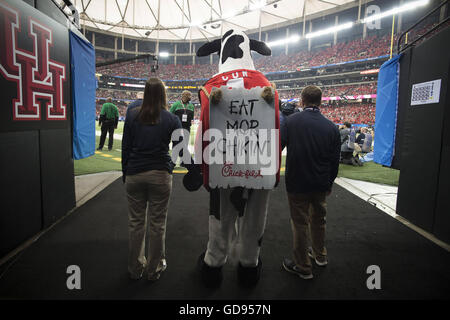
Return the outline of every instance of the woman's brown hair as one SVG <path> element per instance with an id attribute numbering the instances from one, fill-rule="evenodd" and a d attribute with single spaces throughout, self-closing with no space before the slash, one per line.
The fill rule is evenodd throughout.
<path id="1" fill-rule="evenodd" d="M 151 125 L 155 124 L 159 122 L 160 114 L 161 110 L 167 109 L 167 102 L 165 86 L 161 80 L 157 78 L 149 78 L 146 83 L 144 91 L 144 95 L 143 100 L 139 113 L 138 118 L 140 122 L 147 125 Z"/>

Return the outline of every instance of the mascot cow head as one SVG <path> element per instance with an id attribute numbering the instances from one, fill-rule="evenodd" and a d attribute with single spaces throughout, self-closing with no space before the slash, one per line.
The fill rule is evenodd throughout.
<path id="1" fill-rule="evenodd" d="M 255 70 L 253 60 L 250 51 L 252 50 L 257 52 L 262 55 L 269 56 L 271 55 L 271 49 L 263 42 L 257 40 L 249 39 L 247 35 L 241 31 L 231 29 L 226 32 L 221 39 L 217 39 L 211 42 L 206 43 L 197 50 L 197 56 L 201 57 L 216 53 L 220 55 L 219 64 L 219 73 L 227 72 L 232 70 L 241 69 Z"/>

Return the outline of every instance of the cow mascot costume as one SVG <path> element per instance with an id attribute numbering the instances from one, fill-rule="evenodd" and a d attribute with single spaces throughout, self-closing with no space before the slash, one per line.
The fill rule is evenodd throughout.
<path id="1" fill-rule="evenodd" d="M 269 129 L 276 133 L 276 139 L 272 139 L 272 145 L 276 144 L 276 151 L 271 150 L 276 159 L 276 167 L 269 176 L 262 176 L 259 170 L 241 170 L 228 163 L 216 165 L 217 171 L 208 160 L 202 159 L 203 184 L 210 194 L 209 237 L 206 251 L 200 255 L 199 262 L 201 277 L 205 285 L 212 287 L 218 286 L 222 281 L 222 267 L 226 263 L 231 247 L 235 245 L 238 261 L 238 278 L 241 284 L 249 286 L 256 284 L 260 277 L 262 262 L 259 256 L 266 221 L 270 190 L 274 188 L 279 180 L 279 165 L 281 157 L 278 133 L 279 123 L 278 94 L 274 87 L 261 72 L 256 71 L 250 52 L 252 50 L 266 56 L 271 55 L 271 50 L 265 43 L 250 39 L 242 32 L 235 30 L 228 30 L 221 38 L 205 44 L 198 49 L 197 56 L 201 57 L 216 53 L 219 54 L 219 72 L 206 82 L 198 91 L 201 104 L 201 119 L 196 139 L 196 156 L 201 155 L 205 156 L 205 151 L 212 142 L 207 138 L 209 129 L 218 129 L 221 122 L 229 125 L 224 129 Z M 193 183 L 193 176 L 189 173 L 184 179 L 185 186 Z M 244 96 L 254 94 L 253 98 Z M 251 167 L 258 169 L 258 165 Z"/>

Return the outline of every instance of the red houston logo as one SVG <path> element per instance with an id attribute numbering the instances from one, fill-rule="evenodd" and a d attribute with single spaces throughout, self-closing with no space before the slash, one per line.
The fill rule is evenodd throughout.
<path id="1" fill-rule="evenodd" d="M 41 120 L 40 101 L 45 102 L 46 120 L 66 120 L 66 107 L 63 103 L 63 83 L 66 78 L 65 65 L 49 59 L 49 47 L 53 47 L 52 30 L 30 16 L 27 25 L 28 32 L 27 36 L 33 43 L 33 51 L 29 52 L 18 47 L 18 34 L 21 30 L 19 12 L 1 2 L 0 3 L 0 74 L 7 80 L 17 82 L 17 96 L 12 100 L 13 120 Z"/>

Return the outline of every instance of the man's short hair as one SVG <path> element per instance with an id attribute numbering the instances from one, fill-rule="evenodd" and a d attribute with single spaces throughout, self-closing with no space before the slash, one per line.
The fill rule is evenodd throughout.
<path id="1" fill-rule="evenodd" d="M 305 107 L 308 106 L 317 106 L 317 107 L 321 105 L 322 97 L 322 92 L 320 88 L 311 85 L 304 88 L 301 93 L 301 98 Z"/>
<path id="2" fill-rule="evenodd" d="M 113 102 L 112 101 L 112 98 L 110 97 L 109 97 L 105 100 L 109 103 Z"/>
<path id="3" fill-rule="evenodd" d="M 345 122 L 344 124 L 347 128 L 351 128 L 351 124 L 349 122 Z"/>
<path id="4" fill-rule="evenodd" d="M 192 95 L 190 91 L 185 90 L 185 91 L 182 92 L 181 96 L 184 97 L 186 96 L 187 97 L 191 98 Z"/>

